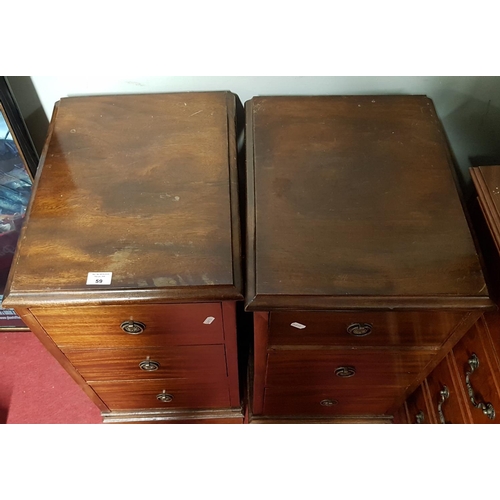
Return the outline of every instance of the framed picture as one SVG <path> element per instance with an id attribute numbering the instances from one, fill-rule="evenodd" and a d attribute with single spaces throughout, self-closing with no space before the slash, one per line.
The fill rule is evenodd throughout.
<path id="1" fill-rule="evenodd" d="M 17 243 L 31 194 L 32 185 L 38 162 L 38 156 L 31 140 L 23 119 L 14 99 L 5 77 L 0 77 L 0 301 L 2 300 L 5 288 Z M 29 330 L 13 310 L 0 307 L 0 331 L 25 331 Z"/>

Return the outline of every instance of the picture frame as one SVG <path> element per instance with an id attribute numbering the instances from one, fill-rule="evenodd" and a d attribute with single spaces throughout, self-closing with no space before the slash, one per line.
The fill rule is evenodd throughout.
<path id="1" fill-rule="evenodd" d="M 39 158 L 31 139 L 23 118 L 5 76 L 0 76 L 0 83 L 0 304 L 2 299 L 20 232 L 28 205 Z M 0 332 L 11 331 L 29 331 L 15 311 L 0 306 Z"/>

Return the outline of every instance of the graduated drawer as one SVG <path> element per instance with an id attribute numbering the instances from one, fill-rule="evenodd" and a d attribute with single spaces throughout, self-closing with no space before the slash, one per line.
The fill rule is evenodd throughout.
<path id="1" fill-rule="evenodd" d="M 72 350 L 66 350 L 65 355 L 88 382 L 99 381 L 153 379 L 173 378 L 177 379 L 184 378 L 200 382 L 208 381 L 223 382 L 227 379 L 225 350 L 223 345 L 204 345 L 202 346 L 171 346 L 164 348 L 118 349 Z"/>
<path id="2" fill-rule="evenodd" d="M 170 345 L 192 345 L 224 343 L 221 303 L 204 303 L 202 304 L 171 304 L 69 307 L 61 308 L 31 308 L 32 313 L 59 347 L 78 348 L 87 348 L 140 347 Z M 126 333 L 121 326 L 125 321 L 145 324 L 145 330 L 139 334 Z"/>
<path id="3" fill-rule="evenodd" d="M 320 387 L 345 388 L 358 388 L 366 386 L 391 386 L 401 388 L 405 388 L 412 383 L 434 356 L 434 352 L 418 351 L 403 351 L 373 350 L 369 351 L 347 350 L 312 350 L 276 350 L 268 353 L 268 359 L 266 381 L 266 387 L 285 387 L 289 386 L 313 388 Z M 353 376 L 345 377 L 353 372 Z"/>
<path id="4" fill-rule="evenodd" d="M 195 409 L 226 408 L 230 407 L 229 391 L 226 383 L 205 382 L 201 383 L 186 379 L 123 381 L 101 382 L 94 382 L 89 384 L 109 408 L 111 410 L 142 409 Z M 165 400 L 159 400 L 158 395 Z"/>
<path id="5" fill-rule="evenodd" d="M 460 312 L 306 312 L 274 312 L 270 314 L 269 345 L 342 345 L 365 346 L 440 346 L 467 313 Z"/>
<path id="6" fill-rule="evenodd" d="M 466 397 L 466 406 L 474 424 L 495 424 L 500 422 L 500 368 L 497 361 L 487 326 L 484 319 L 480 319 L 469 331 L 453 349 L 452 356 L 457 368 L 459 384 Z"/>
<path id="7" fill-rule="evenodd" d="M 265 392 L 263 412 L 266 415 L 321 416 L 350 415 L 384 415 L 400 392 L 399 388 L 382 386 L 365 386 L 354 388 L 331 387 L 299 388 L 292 387 L 280 388 L 266 388 Z"/>
<path id="8" fill-rule="evenodd" d="M 466 394 L 460 384 L 452 356 L 448 355 L 432 372 L 427 378 L 426 382 L 428 386 L 432 411 L 435 416 L 436 423 L 441 424 L 460 424 L 471 423 L 466 408 L 467 403 L 466 398 Z"/>

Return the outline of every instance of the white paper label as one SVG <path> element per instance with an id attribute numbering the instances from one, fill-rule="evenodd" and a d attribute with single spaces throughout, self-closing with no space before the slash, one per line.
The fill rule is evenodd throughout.
<path id="1" fill-rule="evenodd" d="M 88 273 L 86 285 L 109 285 L 111 284 L 112 276 L 112 272 L 90 272 L 91 273 Z"/>
<path id="2" fill-rule="evenodd" d="M 214 321 L 215 321 L 215 318 L 213 317 L 207 317 L 204 321 L 203 323 L 209 325 Z"/>
<path id="3" fill-rule="evenodd" d="M 291 326 L 298 329 L 302 329 L 306 328 L 306 325 L 300 324 L 302 323 L 294 322 L 290 324 L 292 325 Z"/>

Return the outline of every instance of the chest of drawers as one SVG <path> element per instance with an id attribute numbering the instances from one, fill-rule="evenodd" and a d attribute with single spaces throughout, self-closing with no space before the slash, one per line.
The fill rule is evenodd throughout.
<path id="1" fill-rule="evenodd" d="M 255 422 L 292 421 L 386 421 L 486 310 L 495 307 L 488 294 L 479 258 L 454 179 L 453 165 L 444 133 L 431 101 L 423 96 L 310 96 L 306 97 L 257 97 L 246 105 L 247 157 L 247 267 L 246 310 L 254 313 L 254 348 L 251 378 L 251 419 Z"/>
<path id="2" fill-rule="evenodd" d="M 395 423 L 420 423 L 415 414 L 424 415 L 426 423 L 449 424 L 498 424 L 500 420 L 500 314 L 497 310 L 486 312 L 470 329 L 441 364 L 432 371 L 416 392 L 423 392 L 422 388 L 425 384 L 428 388 L 427 400 L 421 399 L 414 405 L 416 395 L 412 394 L 395 416 Z M 500 294 L 500 216 L 499 203 L 497 199 L 500 194 L 500 166 L 475 167 L 470 170 L 474 188 L 474 192 L 469 204 L 469 209 L 476 233 L 481 246 L 485 264 L 486 275 L 491 295 L 498 305 Z"/>
<path id="3" fill-rule="evenodd" d="M 227 92 L 78 97 L 64 98 L 56 105 L 35 186 L 35 190 L 14 262 L 4 303 L 15 309 L 25 322 L 100 408 L 105 422 L 206 422 L 243 423 L 243 415 L 238 373 L 238 350 L 236 330 L 236 302 L 242 299 L 241 253 L 236 138 L 240 127 L 236 116 L 243 110 L 236 96 Z"/>

